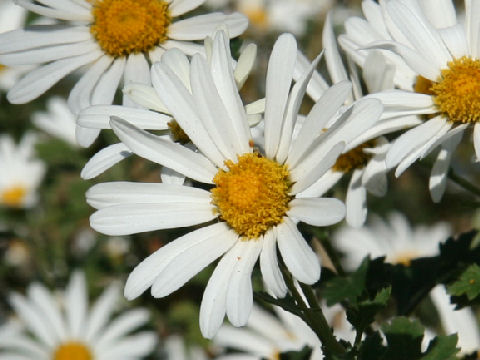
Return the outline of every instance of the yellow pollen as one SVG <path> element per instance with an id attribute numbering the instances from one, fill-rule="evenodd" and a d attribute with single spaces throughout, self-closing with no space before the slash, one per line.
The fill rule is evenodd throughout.
<path id="1" fill-rule="evenodd" d="M 22 204 L 25 197 L 27 193 L 27 189 L 23 186 L 19 185 L 17 185 L 3 191 L 1 194 L 1 203 L 5 204 L 6 206 L 15 207 L 20 207 Z"/>
<path id="2" fill-rule="evenodd" d="M 256 153 L 248 153 L 239 156 L 237 164 L 230 160 L 225 162 L 228 172 L 220 169 L 213 180 L 217 186 L 211 190 L 213 203 L 217 208 L 221 219 L 227 222 L 230 227 L 246 240 L 256 239 L 274 226 L 280 224 L 288 209 L 291 198 L 288 194 L 291 187 L 287 166 L 263 157 Z"/>
<path id="3" fill-rule="evenodd" d="M 347 173 L 352 170 L 362 168 L 366 165 L 372 156 L 372 155 L 364 152 L 364 148 L 373 148 L 376 144 L 375 140 L 371 140 L 362 144 L 339 156 L 335 164 L 332 168 L 333 171 Z"/>
<path id="4" fill-rule="evenodd" d="M 156 46 L 164 42 L 168 37 L 168 29 L 171 22 L 171 17 L 168 9 L 169 5 L 168 2 L 161 0 L 95 0 L 92 9 L 94 20 L 90 28 L 90 31 L 104 52 L 114 57 L 126 56 L 133 53 L 144 53 L 150 51 Z"/>
<path id="5" fill-rule="evenodd" d="M 172 120 L 167 124 L 169 128 L 171 133 L 171 137 L 172 137 L 174 142 L 177 142 L 182 144 L 186 144 L 190 142 L 190 138 L 188 136 L 181 127 L 176 120 Z"/>
<path id="6" fill-rule="evenodd" d="M 480 121 L 480 60 L 475 60 L 465 56 L 449 62 L 447 68 L 442 70 L 437 82 L 433 82 L 420 76 L 417 77 L 417 81 L 415 87 L 415 92 L 431 95 L 440 113 L 444 114 L 451 123 L 475 123 Z"/>
<path id="7" fill-rule="evenodd" d="M 70 341 L 63 344 L 58 347 L 54 353 L 53 360 L 93 360 L 93 356 L 88 347 L 83 344 L 79 342 L 74 341 Z"/>
<path id="8" fill-rule="evenodd" d="M 240 9 L 240 11 L 244 13 L 248 18 L 250 23 L 260 29 L 265 29 L 267 28 L 269 23 L 268 19 L 268 15 L 264 8 L 259 7 L 255 7 L 249 6 L 244 9 Z"/>

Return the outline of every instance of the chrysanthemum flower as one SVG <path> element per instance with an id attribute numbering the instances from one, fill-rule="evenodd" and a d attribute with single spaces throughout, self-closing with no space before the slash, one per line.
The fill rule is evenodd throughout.
<path id="1" fill-rule="evenodd" d="M 373 218 L 371 223 L 363 228 L 358 229 L 346 226 L 343 227 L 334 234 L 334 244 L 346 255 L 345 260 L 345 266 L 349 269 L 354 269 L 359 266 L 364 257 L 369 255 L 373 258 L 385 256 L 388 263 L 409 265 L 412 260 L 419 257 L 434 256 L 439 254 L 439 244 L 447 239 L 451 233 L 448 224 L 444 223 L 440 223 L 430 226 L 418 226 L 414 228 L 410 225 L 404 215 L 397 213 L 393 213 L 389 217 L 387 222 L 377 217 Z"/>
<path id="2" fill-rule="evenodd" d="M 75 1 L 67 0 L 47 1 L 17 0 L 18 4 L 40 15 L 65 21 L 59 25 L 36 26 L 0 35 L 0 63 L 7 65 L 39 65 L 36 69 L 30 72 L 11 89 L 7 96 L 11 103 L 26 103 L 42 94 L 66 75 L 84 66 L 89 67 L 70 93 L 69 104 L 74 113 L 91 104 L 110 104 L 122 78 L 125 85 L 133 81 L 150 84 L 149 64 L 159 60 L 166 49 L 178 48 L 188 54 L 192 54 L 202 49 L 194 41 L 203 39 L 221 25 L 227 26 L 232 37 L 238 36 L 247 28 L 248 20 L 240 14 L 225 15 L 221 13 L 212 13 L 183 19 L 184 15 L 202 4 L 203 0 L 175 0 L 171 1 L 157 0 L 84 0 Z M 98 132 L 84 130 L 77 135 L 81 144 L 88 146 L 95 138 Z"/>
<path id="3" fill-rule="evenodd" d="M 0 3 L 0 33 L 2 33 L 16 29 L 21 28 L 24 24 L 26 13 L 25 9 L 13 3 L 13 0 L 5 0 Z M 6 66 L 0 62 L 0 90 L 8 90 L 15 84 L 18 79 L 29 68 L 14 66 L 15 67 Z"/>
<path id="4" fill-rule="evenodd" d="M 333 165 L 345 144 L 339 140 L 329 141 L 330 131 L 322 132 L 323 124 L 338 115 L 344 120 L 376 112 L 381 103 L 371 100 L 356 105 L 349 112 L 338 114 L 339 105 L 326 103 L 309 114 L 300 135 L 292 142 L 291 135 L 306 85 L 313 68 L 290 90 L 296 58 L 296 42 L 291 35 L 282 35 L 276 43 L 269 61 L 266 86 L 265 131 L 265 151 L 256 149 L 249 130 L 246 114 L 233 77 L 232 61 L 227 39 L 223 32 L 218 32 L 214 39 L 211 67 L 201 54 L 194 55 L 190 65 L 191 92 L 168 66 L 157 62 L 152 68 L 152 80 L 158 95 L 196 147 L 197 152 L 139 129 L 127 122 L 119 119 L 111 120 L 112 127 L 123 143 L 134 153 L 170 168 L 198 182 L 211 187 L 210 191 L 200 188 L 166 184 L 107 183 L 94 186 L 87 193 L 87 201 L 99 210 L 91 216 L 91 226 L 99 232 L 117 235 L 202 224 L 206 225 L 164 246 L 137 266 L 128 279 L 125 290 L 126 298 L 133 299 L 152 286 L 152 296 L 159 297 L 169 295 L 216 258 L 223 255 L 205 289 L 200 312 L 200 327 L 206 337 L 213 336 L 221 324 L 225 313 L 235 326 L 244 325 L 248 319 L 253 300 L 250 276 L 254 265 L 260 255 L 260 267 L 269 292 L 281 297 L 286 294 L 286 287 L 277 264 L 276 243 L 288 269 L 297 280 L 311 285 L 320 278 L 320 261 L 297 229 L 296 222 L 301 221 L 317 226 L 328 226 L 344 218 L 344 205 L 336 199 L 302 198 L 297 196 Z"/>
<path id="5" fill-rule="evenodd" d="M 37 202 L 37 189 L 45 173 L 45 166 L 43 162 L 34 158 L 34 146 L 37 138 L 32 134 L 26 134 L 17 147 L 11 137 L 7 135 L 0 135 L 0 205 L 17 208 L 26 208 L 31 207 Z"/>
<path id="6" fill-rule="evenodd" d="M 125 359 L 140 359 L 151 353 L 156 343 L 156 338 L 153 332 L 142 331 L 131 335 L 136 329 L 144 325 L 148 320 L 148 312 L 140 309 L 131 310 L 117 316 L 113 321 L 109 322 L 111 316 L 120 297 L 119 287 L 115 284 L 106 289 L 89 311 L 87 290 L 84 273 L 78 272 L 73 274 L 64 295 L 64 307 L 61 307 L 56 298 L 43 285 L 36 283 L 29 286 L 26 297 L 17 293 L 11 294 L 10 301 L 23 327 L 8 324 L 0 329 L 0 358 L 8 359 L 37 360 L 100 360 Z"/>
<path id="7" fill-rule="evenodd" d="M 434 201 L 439 202 L 445 190 L 447 174 L 453 153 L 460 142 L 465 130 L 473 128 L 473 142 L 477 159 L 480 159 L 480 79 L 480 1 L 465 1 L 466 11 L 465 24 L 457 23 L 455 7 L 451 0 L 431 1 L 422 1 L 387 0 L 383 2 L 383 11 L 369 11 L 371 25 L 388 30 L 392 39 L 379 36 L 368 47 L 376 49 L 388 50 L 409 67 L 411 83 L 405 85 L 406 91 L 394 90 L 373 95 L 383 101 L 386 111 L 394 115 L 424 115 L 424 121 L 398 138 L 387 153 L 386 162 L 388 167 L 396 167 L 396 176 L 398 176 L 417 160 L 426 156 L 438 147 L 441 147 L 432 170 L 430 181 L 430 191 Z M 397 71 L 402 73 L 406 67 L 399 64 Z M 371 5 L 370 10 L 376 9 Z"/>
<path id="8" fill-rule="evenodd" d="M 75 132 L 76 127 L 75 116 L 70 110 L 66 101 L 60 97 L 56 96 L 51 98 L 47 101 L 47 112 L 38 112 L 34 113 L 32 119 L 35 126 L 51 135 L 64 141 L 73 146 L 77 146 L 78 145 L 76 141 Z"/>

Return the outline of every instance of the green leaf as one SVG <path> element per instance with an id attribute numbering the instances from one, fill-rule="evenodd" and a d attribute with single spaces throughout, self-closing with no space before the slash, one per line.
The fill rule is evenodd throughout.
<path id="1" fill-rule="evenodd" d="M 358 360 L 375 360 L 382 359 L 385 354 L 387 350 L 385 346 L 382 345 L 382 338 L 378 332 L 376 332 L 367 336 L 361 344 L 358 354 Z"/>
<path id="2" fill-rule="evenodd" d="M 281 353 L 279 357 L 280 360 L 310 360 L 313 349 L 311 347 L 305 346 L 299 351 L 290 351 Z"/>
<path id="3" fill-rule="evenodd" d="M 430 343 L 425 356 L 422 357 L 421 360 L 452 360 L 456 359 L 456 354 L 459 350 L 456 346 L 458 338 L 456 334 L 448 336 L 438 336 L 433 340 Z"/>
<path id="4" fill-rule="evenodd" d="M 327 283 L 323 294 L 329 306 L 342 301 L 348 300 L 354 304 L 357 302 L 357 298 L 364 292 L 368 267 L 370 260 L 369 258 L 365 258 L 359 268 L 351 275 L 344 277 L 336 277 Z"/>
<path id="5" fill-rule="evenodd" d="M 480 293 L 480 268 L 477 264 L 473 264 L 464 271 L 460 277 L 460 279 L 449 286 L 448 290 L 451 295 L 458 296 L 466 295 L 470 301 L 476 298 Z"/>
<path id="6" fill-rule="evenodd" d="M 254 291 L 254 299 L 257 301 L 261 301 L 269 304 L 278 306 L 287 311 L 298 316 L 302 317 L 302 314 L 300 310 L 297 306 L 294 300 L 291 296 L 287 295 L 286 297 L 278 299 L 273 297 L 266 292 L 258 291 Z"/>
<path id="7" fill-rule="evenodd" d="M 391 321 L 391 323 L 383 326 L 382 329 L 387 339 L 388 349 L 384 359 L 395 360 L 411 360 L 420 359 L 421 355 L 421 343 L 423 338 L 424 328 L 417 320 L 411 320 L 405 317 L 397 317 Z"/>
<path id="8" fill-rule="evenodd" d="M 391 292 L 391 287 L 386 288 L 382 289 L 377 293 L 373 299 L 367 299 L 359 302 L 356 306 L 352 308 L 347 311 L 347 315 L 349 322 L 353 325 L 359 330 L 363 331 L 369 324 L 373 322 L 375 315 L 382 309 L 386 306 L 390 298 Z"/>

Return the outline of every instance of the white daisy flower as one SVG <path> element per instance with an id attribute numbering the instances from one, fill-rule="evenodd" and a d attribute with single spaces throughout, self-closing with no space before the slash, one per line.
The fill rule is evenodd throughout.
<path id="1" fill-rule="evenodd" d="M 439 244 L 447 239 L 451 234 L 449 225 L 446 223 L 440 223 L 430 226 L 419 226 L 412 228 L 409 224 L 405 216 L 399 213 L 391 213 L 387 222 L 378 217 L 374 217 L 369 225 L 363 228 L 358 229 L 345 226 L 338 230 L 334 235 L 334 243 L 345 255 L 345 266 L 350 270 L 356 269 L 368 254 L 373 258 L 385 256 L 387 262 L 395 264 L 399 263 L 407 265 L 415 258 L 420 257 L 435 256 L 439 254 Z"/>
<path id="2" fill-rule="evenodd" d="M 382 119 L 379 121 L 378 117 L 357 123 L 351 122 L 346 124 L 339 132 L 345 133 L 346 147 L 334 166 L 328 171 L 315 183 L 302 194 L 310 196 L 321 196 L 333 187 L 344 176 L 351 175 L 346 197 L 346 219 L 348 224 L 358 227 L 363 225 L 367 216 L 367 192 L 377 196 L 384 196 L 387 189 L 387 179 L 386 174 L 388 170 L 385 164 L 385 155 L 389 145 L 387 140 L 381 135 L 396 129 L 403 129 L 405 125 L 404 119 Z M 361 86 L 355 69 L 351 67 L 350 75 L 343 65 L 341 56 L 338 50 L 332 24 L 332 13 L 327 15 L 322 35 L 326 62 L 329 75 L 337 91 L 333 96 L 339 104 L 349 104 L 355 99 L 361 99 L 362 95 Z M 328 82 L 319 74 L 315 72 L 312 77 L 307 88 L 307 92 L 314 101 L 318 101 L 328 88 Z M 367 85 L 376 86 L 385 73 L 381 68 L 371 74 L 365 78 Z M 300 52 L 296 74 L 298 78 L 308 67 L 310 63 Z M 334 123 L 329 123 L 325 127 L 337 126 Z M 351 78 L 353 86 L 347 81 Z M 364 75 L 369 75 L 365 70 Z"/>
<path id="3" fill-rule="evenodd" d="M 442 285 L 437 285 L 431 292 L 431 298 L 440 316 L 441 323 L 444 331 L 448 335 L 456 333 L 458 336 L 458 341 L 457 345 L 461 348 L 461 354 L 466 354 L 475 352 L 478 354 L 480 350 L 480 331 L 475 313 L 469 308 L 466 307 L 459 310 L 455 310 L 455 305 L 450 303 L 450 297 L 447 293 L 445 287 Z"/>
<path id="4" fill-rule="evenodd" d="M 480 159 L 480 115 L 480 2 L 476 0 L 465 0 L 466 18 L 464 25 L 457 22 L 454 4 L 449 0 L 434 1 L 400 0 L 385 0 L 383 4 L 383 12 L 378 12 L 378 16 L 369 21 L 379 27 L 384 24 L 392 39 L 378 38 L 369 47 L 390 50 L 408 66 L 415 80 L 411 82 L 409 90 L 394 90 L 373 95 L 384 102 L 386 111 L 394 115 L 414 114 L 425 115 L 425 121 L 405 133 L 396 140 L 386 155 L 386 163 L 388 167 L 396 167 L 395 173 L 397 177 L 415 161 L 426 156 L 438 147 L 441 147 L 432 170 L 429 185 L 433 201 L 439 202 L 445 190 L 447 174 L 453 153 L 460 142 L 466 129 L 473 128 L 473 141 L 477 159 Z"/>
<path id="5" fill-rule="evenodd" d="M 299 351 L 305 346 L 310 346 L 313 350 L 310 360 L 323 359 L 320 340 L 305 322 L 298 317 L 275 306 L 276 317 L 257 306 L 254 306 L 246 327 L 242 328 L 235 328 L 229 325 L 223 325 L 213 340 L 214 344 L 221 347 L 234 349 L 242 352 L 217 356 L 216 360 L 257 360 L 266 359 L 277 360 L 280 353 L 290 351 Z M 334 334 L 347 341 L 353 341 L 355 334 L 347 321 L 345 312 L 337 305 L 333 307 L 322 306 L 322 310 L 328 322 L 333 328 Z"/>
<path id="6" fill-rule="evenodd" d="M 27 9 L 43 16 L 65 21 L 63 25 L 46 25 L 17 30 L 0 35 L 0 63 L 7 65 L 37 65 L 37 67 L 18 82 L 9 92 L 7 96 L 10 102 L 18 104 L 29 102 L 43 93 L 65 76 L 84 66 L 89 67 L 70 93 L 69 106 L 75 114 L 88 105 L 103 104 L 111 104 L 116 91 L 122 79 L 125 85 L 133 81 L 141 83 L 150 84 L 149 64 L 159 60 L 166 49 L 178 48 L 190 55 L 203 49 L 193 41 L 202 40 L 221 25 L 228 27 L 230 35 L 234 37 L 242 33 L 248 25 L 247 19 L 241 14 L 226 15 L 221 13 L 213 13 L 186 18 L 182 17 L 202 4 L 202 0 L 67 0 L 48 1 L 18 0 L 17 3 Z M 78 130 L 79 143 L 86 146 L 91 145 L 99 131 Z M 128 99 L 123 100 L 128 105 Z"/>
<path id="7" fill-rule="evenodd" d="M 32 359 L 45 360 L 83 360 L 140 359 L 151 353 L 156 343 L 156 338 L 153 332 L 138 332 L 133 335 L 131 333 L 148 322 L 149 316 L 147 311 L 139 309 L 133 309 L 117 316 L 113 321 L 109 321 L 120 295 L 119 286 L 115 285 L 109 286 L 93 305 L 89 312 L 88 307 L 88 296 L 84 273 L 78 272 L 73 274 L 64 295 L 64 307 L 60 306 L 54 295 L 49 292 L 43 285 L 36 283 L 29 286 L 26 297 L 17 293 L 11 294 L 10 301 L 24 328 L 20 329 L 12 329 L 11 325 L 6 325 L 5 330 L 0 329 L 0 357 L 6 359 L 28 360 Z"/>
<path id="8" fill-rule="evenodd" d="M 52 97 L 47 102 L 47 112 L 36 112 L 33 116 L 33 122 L 36 127 L 48 133 L 49 134 L 62 140 L 73 146 L 77 146 L 75 134 L 76 125 L 75 121 L 75 117 L 69 108 L 67 103 L 63 98 L 57 97 Z"/>
<path id="9" fill-rule="evenodd" d="M 37 189 L 44 176 L 45 170 L 45 164 L 39 160 L 34 158 L 34 149 L 36 138 L 33 134 L 28 134 L 23 137 L 20 144 L 16 145 L 11 137 L 5 134 L 0 136 L 0 205 L 17 208 L 28 208 L 33 206 L 37 200 Z"/>
<path id="10" fill-rule="evenodd" d="M 166 139 L 171 138 L 174 142 L 189 143 L 189 139 L 164 105 L 152 86 L 134 83 L 124 88 L 124 93 L 139 107 L 135 108 L 115 105 L 98 105 L 89 107 L 81 111 L 77 120 L 77 125 L 96 131 L 103 129 L 110 129 L 110 116 L 118 116 L 143 129 L 163 131 Z M 106 147 L 93 156 L 85 166 L 81 173 L 81 177 L 85 179 L 92 179 L 132 154 L 129 148 L 122 143 L 118 143 Z M 255 44 L 249 44 L 242 49 L 238 60 L 234 64 L 234 76 L 237 87 L 241 90 L 255 63 L 257 48 Z M 191 89 L 189 74 L 189 61 L 185 54 L 177 50 L 167 52 L 162 58 L 162 62 L 178 75 L 186 88 Z M 255 125 L 261 118 L 260 113 L 265 109 L 261 101 L 246 105 L 246 109 L 250 125 Z M 212 60 L 212 38 L 206 37 L 204 46 L 208 61 Z M 164 169 L 162 173 L 163 177 L 169 177 L 168 170 Z"/>
<path id="11" fill-rule="evenodd" d="M 27 11 L 26 13 L 25 9 L 17 5 L 12 0 L 2 0 L 0 3 L 0 33 L 2 33 L 20 28 L 24 25 Z M 21 75 L 30 69 L 30 67 L 20 66 L 6 66 L 0 62 L 0 90 L 9 90 L 14 85 Z"/>
<path id="12" fill-rule="evenodd" d="M 337 115 L 345 122 L 357 117 L 369 118 L 381 110 L 380 102 L 368 100 L 355 104 L 349 112 L 338 115 L 337 104 L 325 104 L 321 111 L 317 107 L 306 120 L 301 134 L 292 142 L 291 135 L 303 94 L 313 68 L 290 90 L 296 58 L 296 42 L 292 35 L 282 35 L 276 42 L 269 62 L 266 85 L 265 126 L 265 153 L 257 152 L 249 130 L 246 113 L 235 84 L 228 42 L 224 32 L 218 32 L 214 40 L 211 64 L 200 54 L 193 55 L 190 68 L 191 92 L 170 68 L 160 61 L 152 66 L 152 81 L 158 95 L 197 148 L 197 152 L 139 129 L 124 120 L 112 119 L 111 124 L 118 137 L 132 152 L 170 168 L 198 182 L 213 186 L 211 190 L 161 183 L 143 184 L 119 182 L 96 185 L 87 192 L 87 201 L 99 210 L 91 216 L 91 227 L 106 234 L 116 235 L 170 228 L 190 226 L 215 221 L 164 246 L 137 266 L 128 279 L 125 290 L 126 298 L 133 299 L 152 286 L 152 296 L 163 297 L 176 290 L 208 264 L 223 255 L 206 288 L 200 309 L 200 327 L 205 337 L 213 337 L 226 314 L 233 325 L 240 326 L 247 322 L 253 300 L 250 276 L 254 265 L 260 255 L 260 265 L 268 290 L 282 298 L 287 290 L 277 264 L 276 242 L 287 267 L 297 280 L 311 285 L 320 278 L 320 261 L 297 229 L 296 222 L 301 221 L 317 226 L 327 226 L 342 220 L 345 212 L 343 204 L 336 199 L 312 198 L 298 198 L 299 194 L 332 166 L 344 146 L 341 138 L 329 139 L 335 131 L 322 132 L 323 124 Z"/>

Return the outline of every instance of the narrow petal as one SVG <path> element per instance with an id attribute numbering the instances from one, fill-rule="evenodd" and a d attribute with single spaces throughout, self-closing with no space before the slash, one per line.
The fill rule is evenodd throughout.
<path id="1" fill-rule="evenodd" d="M 284 34 L 279 37 L 274 46 L 269 60 L 267 73 L 266 86 L 266 103 L 264 120 L 265 124 L 265 150 L 268 158 L 274 158 L 278 148 L 290 89 L 297 55 L 297 46 L 295 38 L 290 34 Z"/>
<path id="2" fill-rule="evenodd" d="M 170 14 L 172 17 L 176 17 L 184 14 L 195 9 L 201 5 L 206 1 L 204 0 L 173 0 L 169 6 Z"/>
<path id="3" fill-rule="evenodd" d="M 128 336 L 117 340 L 114 345 L 104 349 L 98 355 L 99 359 L 103 360 L 130 359 L 134 359 L 143 358 L 154 350 L 158 337 L 154 332 L 141 332 L 134 335 Z"/>
<path id="4" fill-rule="evenodd" d="M 268 292 L 272 295 L 278 298 L 283 298 L 287 292 L 287 288 L 278 264 L 277 251 L 277 238 L 276 227 L 271 230 L 273 231 L 269 231 L 264 235 L 263 246 L 260 256 L 260 267 L 264 283 Z"/>
<path id="5" fill-rule="evenodd" d="M 28 0 L 17 0 L 17 4 L 25 8 L 42 16 L 59 19 L 60 20 L 83 21 L 89 21 L 93 18 L 91 14 L 88 10 L 84 9 L 82 11 L 77 11 L 78 7 L 74 8 L 72 12 L 43 6 L 35 4 Z"/>
<path id="6" fill-rule="evenodd" d="M 338 51 L 337 43 L 335 35 L 333 31 L 333 27 L 331 17 L 331 12 L 326 17 L 323 29 L 322 38 L 322 43 L 325 50 L 325 55 L 328 72 L 334 84 L 348 79 L 346 71 L 343 65 L 341 57 Z"/>
<path id="7" fill-rule="evenodd" d="M 209 227 L 209 229 L 201 233 L 197 231 L 194 236 L 200 239 L 187 248 L 177 249 L 176 254 L 162 264 L 163 269 L 159 274 L 152 286 L 152 294 L 155 298 L 166 296 L 180 288 L 192 277 L 198 273 L 209 264 L 221 256 L 232 247 L 239 237 L 234 231 L 230 230 L 226 224 L 222 222 Z M 175 242 L 180 241 L 178 238 Z"/>
<path id="8" fill-rule="evenodd" d="M 473 132 L 473 141 L 476 157 L 476 161 L 479 162 L 480 160 L 480 127 L 477 122 L 477 124 L 475 124 Z"/>
<path id="9" fill-rule="evenodd" d="M 455 7 L 452 0 L 426 0 L 419 2 L 422 8 L 424 13 L 435 28 L 440 29 L 450 27 L 456 25 L 456 12 Z"/>
<path id="10" fill-rule="evenodd" d="M 10 102 L 16 104 L 20 104 L 28 102 L 36 98 L 42 94 L 65 76 L 78 68 L 95 60 L 102 56 L 102 52 L 98 50 L 85 55 L 59 60 L 40 67 L 30 72 L 15 85 L 9 92 L 7 97 Z"/>
<path id="11" fill-rule="evenodd" d="M 285 217 L 283 223 L 277 227 L 278 235 L 278 246 L 283 259 L 288 269 L 297 280 L 306 284 L 312 284 L 319 280 L 321 271 L 320 262 L 318 257 L 309 246 L 290 218 Z"/>
<path id="12" fill-rule="evenodd" d="M 363 172 L 362 179 L 362 183 L 365 187 L 369 193 L 371 193 L 376 196 L 385 196 L 387 189 L 387 172 L 388 170 L 386 166 L 385 161 L 386 152 L 382 152 L 384 153 L 375 154 L 370 160 L 365 168 Z"/>
<path id="13" fill-rule="evenodd" d="M 194 202 L 184 202 L 180 203 L 171 203 L 167 206 L 163 203 L 128 203 L 102 208 L 93 214 L 90 218 L 90 224 L 95 230 L 108 235 L 126 235 L 163 229 L 182 227 L 186 227 L 207 222 L 218 216 L 214 211 L 213 207 L 210 203 L 202 204 Z"/>
<path id="14" fill-rule="evenodd" d="M 339 222 L 345 217 L 345 206 L 340 200 L 332 198 L 295 198 L 290 203 L 290 208 L 287 214 L 292 217 L 308 224 L 316 226 L 329 226 Z"/>
<path id="15" fill-rule="evenodd" d="M 228 285 L 227 296 L 226 311 L 229 321 L 235 326 L 243 326 L 247 323 L 253 304 L 253 295 L 251 275 L 255 264 L 260 254 L 262 247 L 262 238 L 245 241 L 240 241 L 236 244 L 244 249 L 241 250 L 241 255 L 237 257 L 237 261 Z"/>
<path id="16" fill-rule="evenodd" d="M 354 227 L 361 227 L 365 222 L 367 216 L 366 195 L 366 190 L 361 181 L 363 173 L 363 169 L 356 169 L 353 173 L 348 187 L 346 199 L 346 220 L 348 224 Z"/>
<path id="17" fill-rule="evenodd" d="M 297 198 L 307 198 L 320 197 L 333 187 L 343 176 L 343 172 L 335 171 L 330 169 L 323 175 L 314 183 L 306 189 L 296 195 Z"/>
<path id="18" fill-rule="evenodd" d="M 216 223 L 216 224 L 193 231 L 169 243 L 152 254 L 140 263 L 132 272 L 129 276 L 125 286 L 124 294 L 130 300 L 139 296 L 157 280 L 162 281 L 159 277 L 170 264 L 177 263 L 181 261 L 179 256 L 186 252 L 190 255 L 191 249 L 201 248 L 203 243 L 210 244 L 222 235 L 226 236 L 225 241 L 228 245 L 231 241 L 231 235 L 226 228 L 225 223 Z M 215 248 L 211 252 L 216 253 Z M 174 274 L 169 275 L 174 277 Z"/>
<path id="19" fill-rule="evenodd" d="M 128 157 L 133 153 L 122 143 L 117 144 L 109 145 L 98 152 L 86 163 L 80 174 L 81 178 L 86 180 L 94 178 L 112 167 L 119 162 Z"/>
<path id="20" fill-rule="evenodd" d="M 90 342 L 97 338 L 107 324 L 109 319 L 115 308 L 116 303 L 120 297 L 120 288 L 117 283 L 108 287 L 97 300 L 90 311 L 86 325 L 84 338 L 86 342 Z"/>
<path id="21" fill-rule="evenodd" d="M 138 54 L 130 54 L 127 59 L 125 66 L 124 79 L 124 85 L 128 85 L 134 82 L 146 85 L 151 85 L 150 69 L 150 65 L 142 52 Z M 138 106 L 130 100 L 124 93 L 123 100 L 123 104 L 132 107 Z"/>
<path id="22" fill-rule="evenodd" d="M 131 149 L 135 153 L 147 159 L 161 164 L 200 182 L 207 183 L 211 183 L 217 171 L 213 164 L 206 158 L 202 155 L 194 152 L 185 147 L 141 130 L 126 122 L 117 118 L 111 121 L 112 128 L 123 143 Z"/>
<path id="23" fill-rule="evenodd" d="M 87 309 L 87 292 L 85 276 L 83 272 L 75 272 L 71 277 L 70 282 L 66 290 L 65 299 L 65 307 L 68 330 L 69 337 L 76 338 L 80 338 L 83 334 L 86 319 Z"/>
<path id="24" fill-rule="evenodd" d="M 120 59 L 114 61 L 112 65 L 99 79 L 92 93 L 92 97 L 91 102 L 92 105 L 109 104 L 113 102 L 115 94 L 119 86 L 119 84 L 123 76 L 125 67 L 125 63 L 124 59 Z"/>
<path id="25" fill-rule="evenodd" d="M 234 13 L 230 15 L 226 15 L 218 12 L 203 15 L 199 15 L 175 22 L 169 26 L 169 38 L 176 40 L 202 40 L 207 36 L 212 35 L 217 28 L 224 26 L 228 27 L 228 32 L 231 38 L 235 37 L 243 33 L 246 29 L 248 25 L 248 21 L 246 17 L 239 13 Z"/>

